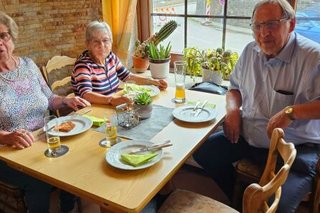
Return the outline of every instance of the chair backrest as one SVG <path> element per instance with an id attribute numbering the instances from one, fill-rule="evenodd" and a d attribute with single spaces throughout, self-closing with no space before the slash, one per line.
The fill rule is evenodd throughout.
<path id="1" fill-rule="evenodd" d="M 47 81 L 52 90 L 54 90 L 71 82 L 70 71 L 67 75 L 67 76 L 62 79 L 57 79 L 61 73 L 58 73 L 60 70 L 61 69 L 67 66 L 73 66 L 76 60 L 75 58 L 71 58 L 67 56 L 53 56 L 48 62 L 46 66 L 42 67 L 42 71 L 46 81 Z M 52 81 L 51 79 L 50 79 L 51 75 L 54 76 Z M 58 74 L 52 74 L 52 72 L 57 72 L 57 73 Z"/>
<path id="2" fill-rule="evenodd" d="M 72 70 L 76 60 L 77 59 L 66 56 L 54 56 L 47 62 L 46 66 L 42 67 L 42 73 L 45 79 L 50 87 L 54 93 L 58 95 L 65 96 L 73 95 L 73 92 L 71 84 L 71 70 Z M 71 109 L 67 107 L 54 111 L 57 116 L 63 115 L 66 115 L 72 111 L 72 109 Z"/>
<path id="3" fill-rule="evenodd" d="M 296 156 L 296 149 L 292 143 L 287 143 L 284 139 L 284 133 L 282 129 L 276 127 L 273 131 L 271 139 L 268 155 L 267 163 L 262 176 L 259 182 L 259 184 L 255 183 L 252 184 L 247 187 L 244 193 L 243 202 L 243 213 L 270 212 L 276 212 L 281 195 L 281 186 L 285 183 L 290 169 Z M 278 171 L 279 163 L 283 163 L 284 164 L 280 167 Z M 281 157 L 282 161 L 278 161 Z M 269 206 L 269 201 L 271 203 Z"/>

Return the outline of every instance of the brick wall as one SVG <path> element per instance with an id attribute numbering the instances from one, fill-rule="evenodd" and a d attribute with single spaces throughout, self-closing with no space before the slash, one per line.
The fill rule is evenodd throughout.
<path id="1" fill-rule="evenodd" d="M 102 15 L 101 0 L 16 0 L 0 0 L 0 10 L 3 11 L 12 17 L 16 22 L 19 28 L 19 36 L 16 43 L 15 54 L 21 56 L 27 56 L 33 59 L 39 67 L 45 65 L 50 58 L 55 55 L 66 55 L 72 57 L 76 57 L 85 49 L 84 38 L 86 25 L 93 20 L 102 20 Z"/>

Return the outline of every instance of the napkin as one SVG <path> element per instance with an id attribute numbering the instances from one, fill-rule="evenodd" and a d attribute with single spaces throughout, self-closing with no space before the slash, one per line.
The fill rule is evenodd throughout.
<path id="1" fill-rule="evenodd" d="M 206 108 L 216 109 L 214 108 L 216 108 L 216 104 L 214 104 L 209 102 L 206 104 Z M 189 101 L 185 104 L 192 106 L 195 106 L 197 101 Z M 200 106 L 202 102 L 203 104 L 203 101 L 201 101 L 200 104 Z"/>
<path id="2" fill-rule="evenodd" d="M 157 156 L 157 153 L 151 152 L 152 153 L 142 154 L 121 154 L 121 160 L 122 160 L 130 165 L 137 167 L 138 166 L 142 165 L 146 163 L 150 160 L 156 156 Z"/>
<path id="3" fill-rule="evenodd" d="M 99 127 L 105 123 L 105 120 L 101 118 L 98 118 L 94 116 L 88 115 L 83 115 L 83 117 L 85 117 L 89 119 L 93 122 L 93 125 Z"/>

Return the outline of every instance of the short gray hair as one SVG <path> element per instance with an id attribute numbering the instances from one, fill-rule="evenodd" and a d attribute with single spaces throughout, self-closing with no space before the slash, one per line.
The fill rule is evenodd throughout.
<path id="1" fill-rule="evenodd" d="M 10 34 L 13 39 L 13 41 L 17 40 L 18 36 L 18 27 L 16 23 L 10 16 L 5 13 L 1 11 L 0 12 L 0 24 L 1 24 L 5 25 L 8 29 L 9 34 Z"/>
<path id="2" fill-rule="evenodd" d="M 86 29 L 86 41 L 88 41 L 92 40 L 93 36 L 93 32 L 96 31 L 101 31 L 106 33 L 111 40 L 111 42 L 113 41 L 112 36 L 112 32 L 110 26 L 105 22 L 101 21 L 93 21 L 89 23 Z"/>
<path id="3" fill-rule="evenodd" d="M 295 17 L 295 12 L 291 5 L 290 4 L 287 0 L 260 0 L 255 6 L 252 14 L 251 21 L 253 21 L 253 18 L 257 9 L 263 5 L 268 4 L 277 4 L 281 7 L 283 16 L 288 18 L 289 19 L 294 19 Z"/>

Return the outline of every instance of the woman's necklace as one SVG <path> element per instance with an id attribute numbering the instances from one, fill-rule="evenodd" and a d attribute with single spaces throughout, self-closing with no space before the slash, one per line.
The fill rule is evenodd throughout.
<path id="1" fill-rule="evenodd" d="M 4 74 L 0 72 L 0 78 L 1 78 L 6 81 L 11 81 L 11 82 L 16 80 L 19 79 L 20 75 L 20 70 L 18 66 L 18 62 L 12 55 L 11 58 L 14 62 L 15 66 L 15 70 L 11 71 L 9 71 Z"/>

